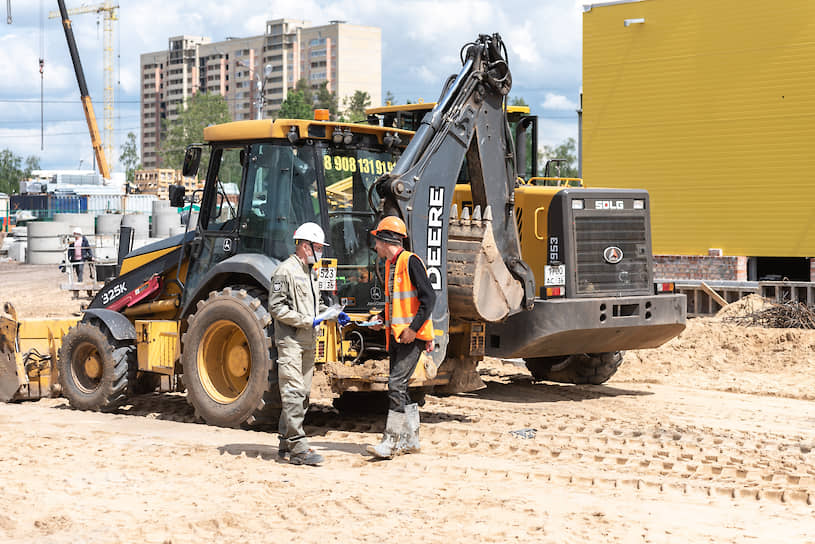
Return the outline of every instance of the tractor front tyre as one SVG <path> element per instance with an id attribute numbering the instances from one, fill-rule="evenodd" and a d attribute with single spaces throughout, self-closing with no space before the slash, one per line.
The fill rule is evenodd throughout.
<path id="1" fill-rule="evenodd" d="M 616 351 L 593 354 L 577 354 L 566 357 L 546 357 L 525 359 L 526 365 L 535 379 L 539 381 L 545 380 L 562 383 L 579 384 L 589 384 L 600 385 L 609 380 L 617 371 L 623 359 L 624 352 Z"/>
<path id="2" fill-rule="evenodd" d="M 228 288 L 218 291 L 212 291 L 207 299 L 198 302 L 195 313 L 188 318 L 188 328 L 182 338 L 182 352 L 183 378 L 187 393 L 187 400 L 193 407 L 197 416 L 208 424 L 225 427 L 237 427 L 242 424 L 255 425 L 268 410 L 267 404 L 277 385 L 269 379 L 274 363 L 272 352 L 271 318 L 261 297 L 242 289 Z"/>
<path id="3" fill-rule="evenodd" d="M 68 399 L 71 406 L 79 410 L 107 411 L 115 409 L 125 401 L 128 383 L 128 371 L 131 359 L 135 353 L 135 347 L 129 341 L 117 341 L 105 329 L 93 322 L 82 322 L 69 330 L 62 340 L 62 344 L 58 354 L 57 367 L 62 394 Z"/>

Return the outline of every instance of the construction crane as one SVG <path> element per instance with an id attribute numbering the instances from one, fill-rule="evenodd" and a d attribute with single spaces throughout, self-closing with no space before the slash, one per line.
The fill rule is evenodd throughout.
<path id="1" fill-rule="evenodd" d="M 103 68 L 104 72 L 104 106 L 103 123 L 104 135 L 102 145 L 104 149 L 105 163 L 106 168 L 112 159 L 113 153 L 114 131 L 114 65 L 115 59 L 114 50 L 113 23 L 118 20 L 118 13 L 119 5 L 108 0 L 96 5 L 85 5 L 66 11 L 63 0 L 58 0 L 61 12 L 49 12 L 49 18 L 61 18 L 65 27 L 67 21 L 66 38 L 70 27 L 69 15 L 92 13 L 102 14 L 103 18 L 104 40 L 103 39 L 104 56 Z M 106 175 L 101 168 L 102 161 L 97 157 L 103 177 L 109 178 L 109 171 Z M 74 63 L 75 69 L 79 61 L 78 54 Z M 83 104 L 87 93 L 87 88 L 83 94 Z M 68 41 L 74 41 L 71 37 Z"/>

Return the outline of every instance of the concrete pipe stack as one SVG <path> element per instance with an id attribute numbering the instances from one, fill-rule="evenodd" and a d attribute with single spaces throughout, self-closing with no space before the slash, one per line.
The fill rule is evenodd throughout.
<path id="1" fill-rule="evenodd" d="M 120 228 L 122 221 L 122 214 L 99 214 L 96 219 L 96 235 L 114 235 L 119 234 Z"/>
<path id="2" fill-rule="evenodd" d="M 154 215 L 152 219 L 153 237 L 162 239 L 170 236 L 170 232 L 173 227 L 177 227 L 181 225 L 181 218 L 179 213 L 174 208 Z"/>
<path id="3" fill-rule="evenodd" d="M 11 245 L 8 250 L 8 254 L 9 258 L 18 262 L 25 262 L 26 258 L 27 242 L 27 226 L 16 226 L 11 229 L 11 234 L 13 238 Z"/>
<path id="4" fill-rule="evenodd" d="M 152 237 L 162 239 L 170 236 L 170 230 L 174 227 L 181 225 L 180 215 L 176 209 L 169 207 L 169 200 L 157 200 L 152 203 L 153 208 L 152 223 Z"/>
<path id="5" fill-rule="evenodd" d="M 162 212 L 165 212 L 170 209 L 170 200 L 161 200 L 157 199 L 152 201 L 151 206 L 152 204 L 152 215 L 154 216 Z"/>
<path id="6" fill-rule="evenodd" d="M 92 237 L 95 231 L 95 215 L 88 213 L 54 213 L 54 223 L 58 223 L 66 225 L 63 234 L 67 235 L 72 234 L 73 229 L 79 227 L 82 231 L 83 235 Z"/>
<path id="7" fill-rule="evenodd" d="M 28 223 L 28 245 L 26 257 L 26 263 L 42 265 L 47 264 L 61 264 L 63 261 L 63 257 L 65 249 L 63 239 L 66 230 L 71 228 L 70 225 L 56 222 L 44 222 L 39 221 Z"/>
<path id="8" fill-rule="evenodd" d="M 134 229 L 134 240 L 145 240 L 149 238 L 149 219 L 147 215 L 141 214 L 127 214 L 122 217 L 121 226 L 130 227 Z"/>

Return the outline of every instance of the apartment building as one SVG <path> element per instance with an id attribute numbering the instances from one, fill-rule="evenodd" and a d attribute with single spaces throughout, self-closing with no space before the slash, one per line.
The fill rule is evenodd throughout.
<path id="1" fill-rule="evenodd" d="M 288 19 L 267 20 L 264 35 L 242 38 L 229 37 L 221 42 L 213 42 L 207 37 L 181 35 L 169 38 L 167 50 L 141 54 L 141 124 L 142 164 L 144 168 L 158 168 L 162 120 L 176 118 L 189 97 L 198 92 L 219 93 L 226 98 L 233 120 L 274 118 L 288 92 L 303 78 L 316 90 L 325 81 L 329 90 L 337 93 L 339 104 L 358 90 L 368 92 L 372 105 L 381 104 L 381 32 L 379 28 L 349 24 L 343 21 L 333 21 L 326 25 L 310 26 L 308 21 Z"/>

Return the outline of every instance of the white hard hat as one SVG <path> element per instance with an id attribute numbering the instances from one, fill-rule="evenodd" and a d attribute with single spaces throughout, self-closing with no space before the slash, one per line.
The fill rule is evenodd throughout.
<path id="1" fill-rule="evenodd" d="M 83 233 L 80 227 L 74 227 L 73 232 L 73 234 L 77 234 L 82 235 Z"/>
<path id="2" fill-rule="evenodd" d="M 310 221 L 299 226 L 295 231 L 293 236 L 294 240 L 303 240 L 320 244 L 324 246 L 330 246 L 325 241 L 325 234 L 322 228 L 317 224 Z"/>

